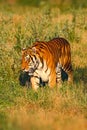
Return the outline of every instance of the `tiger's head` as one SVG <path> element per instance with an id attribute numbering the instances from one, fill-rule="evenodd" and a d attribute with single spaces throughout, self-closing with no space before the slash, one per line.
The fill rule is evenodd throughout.
<path id="1" fill-rule="evenodd" d="M 34 72 L 37 68 L 39 64 L 39 60 L 38 60 L 36 52 L 36 48 L 34 46 L 33 48 L 29 48 L 25 49 L 22 50 L 22 62 L 21 69 L 24 71 L 29 73 L 29 75 L 33 75 Z"/>

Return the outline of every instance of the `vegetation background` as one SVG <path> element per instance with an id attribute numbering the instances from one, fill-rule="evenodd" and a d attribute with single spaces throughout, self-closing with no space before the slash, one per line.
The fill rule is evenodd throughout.
<path id="1" fill-rule="evenodd" d="M 0 130 L 42 130 L 87 130 L 87 4 L 86 0 L 27 0 L 0 0 Z M 21 62 L 21 48 L 26 47 L 32 44 L 36 39 L 41 40 L 45 40 L 47 41 L 53 38 L 60 36 L 66 38 L 70 42 L 72 55 L 72 61 L 74 72 L 74 85 L 68 85 L 65 81 L 60 88 L 49 89 L 49 87 L 47 86 L 43 88 L 39 88 L 38 93 L 36 93 L 31 89 L 24 87 L 20 86 L 19 81 L 20 70 Z"/>

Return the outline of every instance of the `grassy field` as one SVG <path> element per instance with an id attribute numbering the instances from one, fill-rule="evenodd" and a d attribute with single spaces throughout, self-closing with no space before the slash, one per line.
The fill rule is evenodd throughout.
<path id="1" fill-rule="evenodd" d="M 50 8 L 48 5 L 37 8 L 35 7 L 26 7 L 14 6 L 0 5 L 0 130 L 86 130 L 87 128 L 87 9 L 77 8 L 79 9 L 72 9 L 60 10 L 59 8 L 55 7 Z M 63 87 L 51 89 L 47 86 L 43 88 L 39 88 L 38 93 L 36 93 L 31 89 L 24 87 L 20 86 L 19 81 L 20 70 L 21 60 L 21 48 L 26 47 L 32 44 L 36 39 L 41 40 L 45 40 L 47 41 L 58 36 L 66 38 L 70 42 L 72 55 L 72 61 L 74 72 L 74 85 L 68 85 L 65 81 L 62 86 Z"/>

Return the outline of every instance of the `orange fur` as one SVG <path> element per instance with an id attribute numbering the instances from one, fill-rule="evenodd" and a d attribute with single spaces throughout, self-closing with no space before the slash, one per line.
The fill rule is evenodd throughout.
<path id="1" fill-rule="evenodd" d="M 31 56 L 36 56 L 37 58 L 38 60 L 38 58 L 43 60 L 46 61 L 46 64 L 50 71 L 50 74 L 48 80 L 49 78 L 48 84 L 50 87 L 54 87 L 56 84 L 56 68 L 59 63 L 61 67 L 61 68 L 65 70 L 64 71 L 68 74 L 68 80 L 71 81 L 73 80 L 72 68 L 71 59 L 71 54 L 70 45 L 67 40 L 66 40 L 63 38 L 54 38 L 53 40 L 46 42 L 39 41 L 34 43 L 32 47 L 30 48 L 26 48 L 28 49 L 23 50 L 22 55 L 22 70 L 24 70 L 28 71 L 30 69 L 29 66 L 30 59 L 27 60 L 25 57 L 28 55 Z M 31 80 L 31 81 L 34 89 L 33 81 L 34 83 L 34 76 L 33 78 L 32 76 L 33 80 Z"/>

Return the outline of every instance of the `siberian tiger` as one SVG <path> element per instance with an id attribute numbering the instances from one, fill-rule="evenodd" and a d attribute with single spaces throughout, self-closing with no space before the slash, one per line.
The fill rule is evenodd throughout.
<path id="1" fill-rule="evenodd" d="M 39 41 L 35 42 L 32 46 L 22 50 L 22 66 L 21 66 L 23 71 L 28 72 L 28 73 L 31 77 L 31 81 L 32 87 L 35 91 L 39 87 L 40 77 L 44 82 L 48 82 L 48 86 L 52 88 L 53 87 L 60 84 L 61 82 L 61 69 L 63 69 L 68 75 L 68 81 L 71 82 L 73 81 L 73 73 L 71 61 L 71 54 L 70 45 L 66 39 L 62 38 L 55 38 L 47 42 Z"/>

